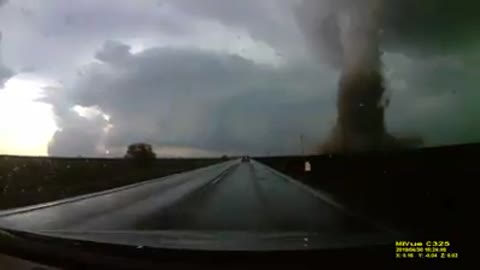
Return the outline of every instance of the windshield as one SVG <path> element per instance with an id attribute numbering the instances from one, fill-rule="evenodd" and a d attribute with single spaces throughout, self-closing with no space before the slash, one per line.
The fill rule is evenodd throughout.
<path id="1" fill-rule="evenodd" d="M 478 62 L 476 4 L 457 1 L 370 0 L 366 1 L 342 0 L 243 0 L 103 0 L 68 1 L 64 0 L 0 0 L 0 209 L 0 226 L 72 237 L 72 231 L 107 242 L 98 232 L 162 232 L 161 237 L 181 232 L 182 239 L 192 237 L 191 231 L 202 240 L 222 233 L 255 232 L 295 239 L 293 249 L 315 246 L 309 239 L 319 237 L 322 247 L 375 243 L 400 239 L 396 233 L 411 232 L 417 229 L 407 218 L 423 218 L 426 225 L 454 204 L 457 194 L 438 181 L 428 179 L 437 168 L 461 169 L 447 165 L 447 159 L 434 163 L 433 158 L 447 157 L 440 146 L 451 146 L 449 153 L 456 153 L 456 145 L 469 144 L 471 148 L 480 138 L 476 115 L 480 115 L 477 68 Z M 416 202 L 431 208 L 426 216 L 416 206 Z M 413 200 L 404 203 L 400 198 L 406 194 Z M 121 243 L 137 242 L 130 237 Z M 420 156 L 430 161 L 420 164 Z"/>

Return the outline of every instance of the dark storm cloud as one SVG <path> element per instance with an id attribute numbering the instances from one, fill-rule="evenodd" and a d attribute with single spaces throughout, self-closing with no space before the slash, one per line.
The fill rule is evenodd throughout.
<path id="1" fill-rule="evenodd" d="M 431 146 L 449 144 L 480 142 L 480 130 L 477 123 L 480 112 L 480 95 L 477 90 L 480 83 L 475 69 L 467 68 L 457 57 L 449 57 L 413 59 L 401 54 L 388 54 L 385 58 L 385 64 L 387 68 L 387 79 L 392 98 L 391 105 L 387 113 L 388 125 L 393 134 L 413 135 L 418 134 L 423 137 L 427 145 Z"/>
<path id="2" fill-rule="evenodd" d="M 12 63 L 11 68 L 22 71 L 26 67 L 35 69 L 36 73 L 46 77 L 54 78 L 60 80 L 71 80 L 77 66 L 84 64 L 89 58 L 94 50 L 107 39 L 136 40 L 180 37 L 193 31 L 191 19 L 177 10 L 167 7 L 159 7 L 152 1 L 111 0 L 97 1 L 93 0 L 77 1 L 54 0 L 42 1 L 16 0 L 3 7 L 0 19 L 0 23 L 5 39 L 3 50 L 5 62 Z M 144 45 L 140 41 L 136 43 Z"/>
<path id="3" fill-rule="evenodd" d="M 238 90 L 245 78 L 253 75 L 254 82 L 269 72 L 260 67 L 256 68 L 253 62 L 236 56 L 219 54 L 203 51 L 166 48 L 162 49 L 158 48 L 150 49 L 130 57 L 124 61 L 112 61 L 115 55 L 117 60 L 124 58 L 128 53 L 122 49 L 120 54 L 117 46 L 106 45 L 96 54 L 98 58 L 103 58 L 105 63 L 97 64 L 92 64 L 79 81 L 73 92 L 77 95 L 82 106 L 91 106 L 100 101 L 103 108 L 108 109 L 119 101 L 127 104 L 136 100 L 132 98 L 141 98 L 146 97 L 153 93 L 161 93 L 165 95 L 163 100 L 141 100 L 145 104 L 152 106 L 158 102 L 166 102 L 171 98 L 187 98 L 200 93 L 207 98 L 213 98 L 216 94 L 220 94 Z M 110 94 L 116 94 L 113 100 Z"/>
<path id="4" fill-rule="evenodd" d="M 131 55 L 130 52 L 130 46 L 114 41 L 106 41 L 102 49 L 95 54 L 95 58 L 101 61 L 108 63 L 115 63 L 118 61 L 122 61 L 129 57 Z"/>
<path id="5" fill-rule="evenodd" d="M 95 55 L 104 62 L 91 64 L 72 89 L 62 91 L 50 91 L 45 101 L 56 104 L 60 107 L 64 104 L 76 104 L 86 107 L 97 106 L 110 117 L 110 123 L 113 127 L 106 136 L 104 142 L 108 149 L 122 148 L 133 142 L 144 141 L 160 146 L 180 146 L 219 152 L 237 153 L 242 152 L 263 153 L 267 151 L 280 153 L 297 152 L 300 133 L 304 132 L 306 137 L 320 136 L 329 125 L 328 121 L 318 121 L 316 115 L 332 115 L 332 90 L 335 73 L 325 69 L 322 76 L 318 76 L 319 68 L 274 68 L 257 64 L 241 57 L 198 50 L 163 48 L 154 48 L 135 54 L 129 53 L 128 46 L 118 42 L 108 41 Z M 50 149 L 73 149 L 69 146 L 63 146 L 61 138 L 85 128 L 84 125 L 70 127 L 70 111 L 60 110 L 57 114 L 60 118 L 57 122 L 64 131 L 57 133 L 51 143 Z M 79 136 L 79 140 L 98 139 L 98 133 L 93 131 L 93 135 Z M 318 90 L 310 85 L 325 85 L 324 94 L 318 94 Z M 96 122 L 97 127 L 85 130 L 102 130 L 106 123 Z M 51 150 L 52 155 L 60 152 Z M 91 146 L 95 144 L 80 142 Z"/>
<path id="6" fill-rule="evenodd" d="M 282 1 L 235 1 L 180 1 L 164 1 L 159 5 L 154 1 L 111 0 L 99 1 L 94 0 L 76 1 L 56 0 L 40 1 L 18 0 L 7 4 L 0 18 L 0 23 L 8 39 L 4 47 L 5 62 L 13 63 L 12 69 L 23 70 L 27 67 L 35 69 L 37 74 L 63 81 L 70 81 L 78 66 L 84 64 L 103 41 L 109 39 L 123 40 L 129 42 L 135 39 L 134 45 L 146 46 L 167 45 L 171 42 L 184 42 L 190 46 L 200 46 L 209 42 L 200 40 L 204 32 L 215 33 L 221 29 L 230 33 L 239 33 L 238 39 L 245 38 L 244 29 L 256 40 L 263 41 L 275 47 L 280 55 L 287 57 L 291 54 L 304 54 L 301 36 L 290 13 L 289 6 Z M 210 24 L 219 24 L 213 28 L 209 29 Z M 219 41 L 218 46 L 223 45 Z"/>
<path id="7" fill-rule="evenodd" d="M 13 71 L 4 66 L 0 63 L 0 88 L 4 87 L 5 82 L 14 75 Z"/>
<path id="8" fill-rule="evenodd" d="M 278 155 L 291 154 L 299 154 L 301 150 L 300 135 L 305 137 L 305 147 L 308 152 L 315 148 L 318 138 L 325 137 L 334 119 L 334 97 L 329 95 L 323 96 L 319 95 L 295 101 L 289 93 L 296 90 L 292 89 L 274 90 L 256 93 L 246 93 L 233 98 L 217 107 L 214 114 L 218 123 L 211 132 L 212 136 L 204 143 L 210 147 L 222 150 L 228 149 L 234 146 L 242 152 L 260 155 L 265 154 L 274 154 Z M 322 115 L 320 120 L 318 115 Z"/>
<path id="9" fill-rule="evenodd" d="M 1 52 L 2 46 L 2 32 L 0 32 L 0 89 L 4 87 L 5 82 L 15 74 L 11 69 L 5 66 L 2 62 L 2 50 Z"/>
<path id="10" fill-rule="evenodd" d="M 421 1 L 413 0 L 386 0 L 385 8 L 384 39 L 387 47 L 400 50 L 430 55 L 430 54 L 461 53 L 472 45 L 472 42 L 476 42 L 480 33 L 480 17 L 477 12 L 480 7 L 480 2 L 473 0 L 444 1 L 434 0 L 425 0 Z"/>
<path id="11" fill-rule="evenodd" d="M 2 33 L 0 30 L 0 89 L 4 87 L 4 83 L 12 76 L 14 75 L 13 71 L 3 65 L 2 60 L 2 54 L 1 50 L 2 46 Z M 0 0 L 0 8 L 7 3 L 8 3 L 8 0 Z"/>
<path id="12" fill-rule="evenodd" d="M 383 47 L 386 51 L 391 51 L 411 54 L 415 56 L 422 55 L 426 56 L 461 53 L 477 44 L 480 31 L 480 17 L 477 13 L 480 7 L 480 2 L 473 0 L 450 1 L 428 0 L 423 1 L 411 0 L 370 0 L 366 1 L 344 0 L 303 0 L 302 4 L 297 7 L 296 15 L 300 25 L 304 30 L 310 42 L 314 43 L 314 50 L 321 55 L 323 60 L 338 65 L 342 56 L 341 33 L 340 26 L 342 18 L 346 13 L 357 14 L 369 4 L 376 2 L 383 7 L 380 15 Z"/>
<path id="13" fill-rule="evenodd" d="M 39 24 L 38 27 L 47 35 L 54 37 L 63 37 L 68 36 L 74 38 L 80 36 L 84 37 L 91 36 L 102 36 L 107 39 L 112 34 L 116 35 L 120 34 L 124 35 L 154 33 L 165 33 L 177 35 L 190 31 L 189 26 L 182 20 L 177 20 L 180 18 L 184 19 L 181 14 L 167 7 L 160 7 L 156 5 L 151 1 L 109 0 L 100 1 L 86 0 L 73 3 L 63 0 L 52 0 L 48 1 L 44 1 L 42 5 L 35 5 L 29 9 Z"/>
<path id="14" fill-rule="evenodd" d="M 411 91 L 415 91 L 419 97 L 427 97 L 442 95 L 446 93 L 460 93 L 464 92 L 469 88 L 476 83 L 475 69 L 470 69 L 462 62 L 461 58 L 455 57 L 436 57 L 413 59 L 397 54 L 391 54 L 384 57 L 386 63 L 388 61 L 386 74 L 392 73 L 394 79 L 402 80 L 407 83 Z"/>
<path id="15" fill-rule="evenodd" d="M 257 1 L 255 0 L 234 1 L 216 0 L 176 0 L 174 1 L 165 1 L 183 11 L 209 20 L 218 21 L 225 25 L 246 30 L 255 39 L 265 42 L 274 48 L 281 54 L 287 57 L 294 57 L 305 54 L 305 44 L 292 12 L 293 7 L 296 1 L 288 0 L 284 1 L 270 0 Z"/>
<path id="16" fill-rule="evenodd" d="M 339 9 L 334 1 L 326 0 L 321 0 L 317 1 L 313 0 L 302 0 L 294 11 L 296 17 L 300 26 L 304 32 L 305 37 L 310 44 L 310 48 L 318 56 L 320 60 L 325 62 L 335 67 L 339 67 L 342 61 L 343 53 L 340 37 L 340 27 L 337 20 L 337 13 Z"/>

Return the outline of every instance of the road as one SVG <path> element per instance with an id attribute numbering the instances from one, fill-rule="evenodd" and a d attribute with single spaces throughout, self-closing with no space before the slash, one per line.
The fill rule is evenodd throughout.
<path id="1" fill-rule="evenodd" d="M 57 230 L 83 232 L 106 231 L 177 231 L 226 232 L 230 231 L 255 232 L 317 232 L 327 235 L 349 235 L 382 232 L 381 228 L 360 218 L 351 215 L 335 202 L 268 167 L 255 161 L 245 162 L 235 160 L 199 169 L 113 190 L 30 207 L 0 212 L 0 226 L 31 231 L 53 231 Z"/>
<path id="2" fill-rule="evenodd" d="M 186 199 L 166 209 L 161 210 L 136 224 L 136 229 L 147 230 L 157 230 L 180 229 L 184 230 L 247 231 L 302 231 L 313 232 L 317 231 L 356 230 L 368 230 L 372 227 L 360 222 L 310 193 L 284 179 L 265 167 L 255 162 L 241 163 L 230 170 L 223 179 L 212 183 L 205 188 L 197 191 Z"/>

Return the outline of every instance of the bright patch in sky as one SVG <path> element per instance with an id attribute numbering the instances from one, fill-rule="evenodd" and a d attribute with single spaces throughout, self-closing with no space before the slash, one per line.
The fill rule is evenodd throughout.
<path id="1" fill-rule="evenodd" d="M 4 89 L 0 89 L 0 154 L 25 155 L 48 155 L 48 144 L 57 128 L 52 110 L 51 105 L 36 101 L 42 94 L 44 85 L 41 82 L 25 80 L 18 78 L 11 78 L 5 85 Z"/>
<path id="2" fill-rule="evenodd" d="M 96 106 L 88 107 L 84 107 L 79 105 L 75 105 L 73 108 L 74 111 L 80 116 L 85 118 L 90 119 L 94 118 L 98 116 L 102 116 L 106 121 L 109 121 L 110 120 L 110 116 L 104 113 Z"/>

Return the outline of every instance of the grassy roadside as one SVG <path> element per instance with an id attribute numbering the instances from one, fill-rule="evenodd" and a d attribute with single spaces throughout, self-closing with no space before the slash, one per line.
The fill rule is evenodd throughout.
<path id="1" fill-rule="evenodd" d="M 480 178 L 480 169 L 476 163 L 480 152 L 480 144 L 464 145 L 401 151 L 396 152 L 342 155 L 271 157 L 258 157 L 257 160 L 314 188 L 328 192 L 351 209 L 372 216 L 403 229 L 417 232 L 421 235 L 451 235 L 458 234 L 460 230 L 460 218 L 459 213 L 462 206 L 460 201 L 465 196 L 468 182 Z M 310 161 L 313 170 L 307 174 L 304 170 L 304 161 Z"/>
<path id="2" fill-rule="evenodd" d="M 104 190 L 164 176 L 194 169 L 218 163 L 221 159 L 156 159 L 150 166 L 144 167 L 137 166 L 128 160 L 122 159 L 62 158 L 34 157 L 0 156 L 0 209 L 18 207 L 60 199 Z"/>

